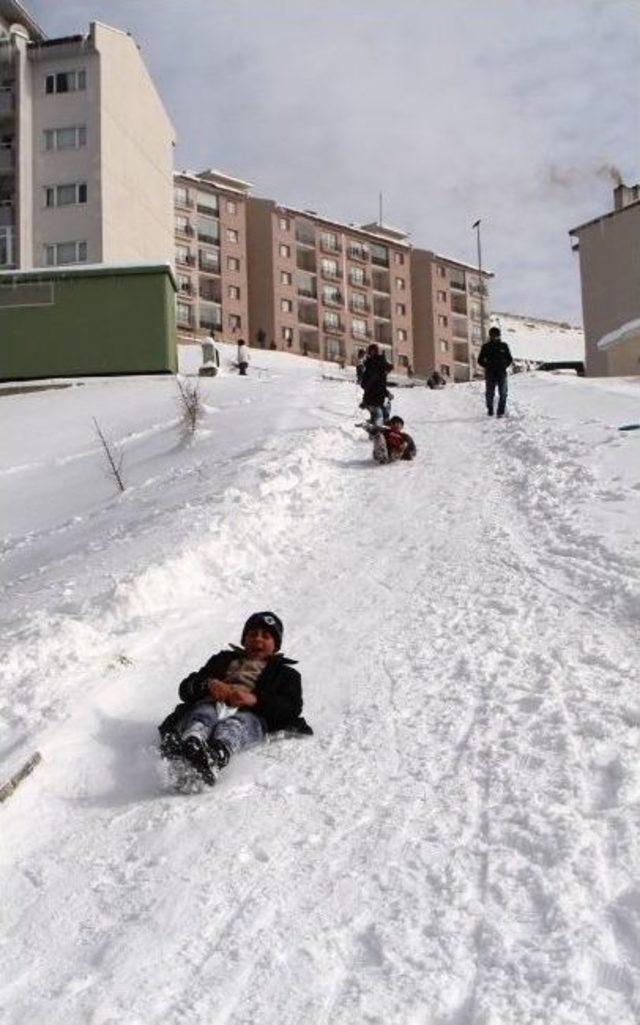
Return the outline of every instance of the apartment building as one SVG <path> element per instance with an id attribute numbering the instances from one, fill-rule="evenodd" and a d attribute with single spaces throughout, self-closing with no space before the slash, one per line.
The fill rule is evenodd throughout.
<path id="1" fill-rule="evenodd" d="M 50 40 L 16 0 L 0 0 L 0 269 L 108 262 L 174 262 L 174 239 L 172 191 L 174 131 L 134 40 L 126 33 L 94 21 L 85 33 Z"/>
<path id="2" fill-rule="evenodd" d="M 186 171 L 175 173 L 174 180 L 176 277 L 178 286 L 177 317 L 179 341 L 194 342 L 211 333 L 229 342 L 248 336 L 249 324 L 247 251 L 247 202 L 251 184 L 214 170 L 207 170 L 197 174 Z"/>
<path id="3" fill-rule="evenodd" d="M 345 225 L 314 213 L 280 205 L 276 201 L 251 197 L 248 202 L 249 306 L 250 344 L 287 350 L 307 356 L 339 362 L 356 363 L 358 351 L 375 341 L 399 371 L 414 365 L 411 313 L 411 250 L 405 233 L 379 224 Z"/>
<path id="4" fill-rule="evenodd" d="M 572 248 L 579 253 L 583 317 L 585 337 L 586 371 L 588 376 L 633 375 L 640 374 L 640 185 L 629 187 L 620 182 L 613 191 L 614 210 L 570 230 Z"/>
<path id="5" fill-rule="evenodd" d="M 448 380 L 459 382 L 472 380 L 477 374 L 477 357 L 488 327 L 490 299 L 489 294 L 489 282 L 493 274 L 477 267 L 457 261 L 428 250 L 416 248 L 412 250 L 411 271 L 413 306 L 413 331 L 416 374 L 426 376 L 437 369 Z"/>

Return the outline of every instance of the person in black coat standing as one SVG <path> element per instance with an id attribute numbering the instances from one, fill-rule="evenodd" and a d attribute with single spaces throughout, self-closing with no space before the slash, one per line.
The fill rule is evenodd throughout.
<path id="1" fill-rule="evenodd" d="M 363 397 L 360 408 L 367 408 L 370 414 L 372 424 L 376 425 L 383 424 L 383 408 L 388 395 L 387 377 L 393 366 L 388 363 L 384 354 L 380 352 L 376 344 L 372 343 L 368 348 L 360 383 L 363 390 Z"/>
<path id="2" fill-rule="evenodd" d="M 494 400 L 496 387 L 499 395 L 497 411 L 497 416 L 501 418 L 505 415 L 508 389 L 507 378 L 507 369 L 514 362 L 508 345 L 502 341 L 500 328 L 494 326 L 490 328 L 488 341 L 482 345 L 478 358 L 478 362 L 485 372 L 485 395 L 488 416 L 494 416 Z"/>
<path id="3" fill-rule="evenodd" d="M 188 675 L 179 685 L 180 703 L 158 728 L 161 736 L 160 753 L 166 758 L 189 762 L 208 784 L 213 784 L 220 769 L 227 764 L 232 754 L 264 739 L 267 734 L 280 731 L 310 735 L 312 730 L 301 716 L 302 704 L 301 676 L 292 666 L 296 663 L 280 653 L 284 627 L 278 616 L 271 612 L 257 612 L 249 617 L 242 630 L 242 647 L 232 646 L 213 655 L 202 668 Z M 219 705 L 234 709 L 234 713 L 221 718 Z"/>

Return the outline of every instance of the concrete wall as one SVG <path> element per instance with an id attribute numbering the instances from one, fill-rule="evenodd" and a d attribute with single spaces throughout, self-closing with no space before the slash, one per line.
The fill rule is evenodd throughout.
<path id="1" fill-rule="evenodd" d="M 638 369 L 623 371 L 610 369 L 611 366 L 627 365 L 625 359 L 614 350 L 599 350 L 596 345 L 601 338 L 629 322 L 640 318 L 640 202 L 578 229 L 583 314 L 586 352 L 586 371 L 588 376 L 600 376 L 615 373 L 638 373 Z"/>
<path id="2" fill-rule="evenodd" d="M 101 158 L 103 243 L 102 259 L 106 262 L 130 260 L 141 260 L 174 262 L 173 150 L 175 139 L 173 128 L 134 40 L 128 34 L 96 22 L 91 27 L 100 62 L 100 91 L 99 95 Z"/>
<path id="3" fill-rule="evenodd" d="M 31 273 L 0 273 L 0 380 L 14 380 L 48 377 L 171 372 L 177 371 L 175 308 L 175 289 L 172 276 L 167 267 L 150 268 L 122 268 Z"/>
<path id="4" fill-rule="evenodd" d="M 100 70 L 98 57 L 88 42 L 83 45 L 60 46 L 38 51 L 30 63 L 31 91 L 33 99 L 32 147 L 33 167 L 31 213 L 32 259 L 25 254 L 20 263 L 22 268 L 45 266 L 45 245 L 62 242 L 87 241 L 87 264 L 104 261 L 102 185 L 100 153 Z M 45 187 L 75 182 L 87 182 L 87 203 L 53 208 L 45 206 Z M 86 146 L 79 149 L 52 151 L 45 150 L 45 130 L 86 125 L 87 137 Z M 86 89 L 68 93 L 47 95 L 45 91 L 45 75 L 54 73 L 82 69 L 86 71 Z M 21 101 L 20 114 L 22 119 L 28 108 Z M 24 216 L 29 216 L 25 205 Z"/>

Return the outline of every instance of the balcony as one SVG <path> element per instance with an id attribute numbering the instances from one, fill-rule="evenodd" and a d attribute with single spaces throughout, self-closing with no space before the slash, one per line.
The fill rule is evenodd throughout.
<path id="1" fill-rule="evenodd" d="M 466 341 L 468 338 L 468 320 L 455 317 L 452 320 L 452 331 L 454 339 L 463 339 Z"/>
<path id="2" fill-rule="evenodd" d="M 2 87 L 0 90 L 0 118 L 8 117 L 13 115 L 15 111 L 15 98 L 13 88 L 9 87 Z"/>
<path id="3" fill-rule="evenodd" d="M 300 348 L 304 356 L 311 353 L 315 354 L 319 354 L 320 350 L 320 343 L 318 330 L 300 329 L 299 334 L 299 338 Z"/>
<path id="4" fill-rule="evenodd" d="M 464 275 L 460 276 L 456 275 L 452 275 L 449 282 L 450 288 L 459 291 L 466 292 L 466 283 Z"/>
<path id="5" fill-rule="evenodd" d="M 205 216 L 216 218 L 220 217 L 219 216 L 219 208 L 217 202 L 213 205 L 210 205 L 205 203 L 199 202 L 197 205 L 197 212 Z"/>
<path id="6" fill-rule="evenodd" d="M 210 278 L 200 278 L 198 286 L 198 293 L 201 300 L 213 303 L 220 305 L 222 300 L 221 284 L 219 278 L 214 279 Z"/>
<path id="7" fill-rule="evenodd" d="M 180 295 L 188 297 L 192 297 L 194 293 L 193 284 L 189 281 L 184 281 L 180 283 L 179 282 L 178 291 Z"/>
<path id="8" fill-rule="evenodd" d="M 391 305 L 389 300 L 381 296 L 374 296 L 373 303 L 373 312 L 375 317 L 390 320 L 391 316 Z"/>
<path id="9" fill-rule="evenodd" d="M 370 249 L 371 257 L 371 261 L 373 265 L 381 267 L 389 267 L 389 253 L 387 247 L 376 244 L 373 244 Z"/>
<path id="10" fill-rule="evenodd" d="M 192 199 L 187 196 L 182 196 L 174 193 L 174 202 L 175 206 L 189 209 L 193 209 L 194 203 Z"/>
<path id="11" fill-rule="evenodd" d="M 196 259 L 194 255 L 190 254 L 185 255 L 177 254 L 176 257 L 176 263 L 179 265 L 194 267 L 196 264 Z"/>
<path id="12" fill-rule="evenodd" d="M 313 250 L 301 248 L 298 248 L 296 252 L 296 265 L 298 269 L 307 273 L 317 273 L 317 266 L 315 248 Z"/>
<path id="13" fill-rule="evenodd" d="M 372 333 L 369 327 L 368 327 L 363 330 L 352 328 L 351 333 L 351 337 L 357 342 L 367 342 L 372 338 Z"/>
<path id="14" fill-rule="evenodd" d="M 218 275 L 220 272 L 219 254 L 210 253 L 199 251 L 198 266 L 199 270 L 205 273 Z"/>
<path id="15" fill-rule="evenodd" d="M 295 234 L 296 242 L 302 246 L 315 248 L 316 240 L 315 231 L 313 227 L 304 222 L 296 221 Z"/>
<path id="16" fill-rule="evenodd" d="M 366 314 L 370 312 L 371 307 L 369 301 L 363 296 L 352 295 L 350 301 L 349 306 L 351 311 L 356 314 Z"/>
<path id="17" fill-rule="evenodd" d="M 342 307 L 344 304 L 344 297 L 342 293 L 338 288 L 324 287 L 322 295 L 322 303 L 329 306 L 337 306 Z"/>
<path id="18" fill-rule="evenodd" d="M 466 295 L 464 296 L 456 295 L 452 294 L 451 299 L 451 307 L 452 313 L 464 316 L 467 316 L 467 306 Z"/>
<path id="19" fill-rule="evenodd" d="M 349 282 L 353 287 L 368 288 L 370 284 L 370 278 L 365 274 L 354 273 L 353 268 L 349 273 Z"/>
<path id="20" fill-rule="evenodd" d="M 317 282 L 316 277 L 308 273 L 301 272 L 296 275 L 296 279 L 297 295 L 302 298 L 310 300 L 317 300 Z"/>
<path id="21" fill-rule="evenodd" d="M 15 156 L 12 143 L 4 143 L 0 145 L 0 173 L 14 172 Z"/>
<path id="22" fill-rule="evenodd" d="M 468 345 L 463 345 L 458 343 L 454 343 L 453 350 L 454 362 L 469 365 L 469 356 Z"/>
<path id="23" fill-rule="evenodd" d="M 391 325 L 388 323 L 376 323 L 374 326 L 374 338 L 375 342 L 381 345 L 392 346 L 392 336 Z"/>
<path id="24" fill-rule="evenodd" d="M 318 327 L 318 308 L 317 303 L 299 301 L 298 306 L 298 319 L 299 323 Z"/>
<path id="25" fill-rule="evenodd" d="M 372 273 L 371 284 L 374 291 L 390 294 L 390 280 L 388 272 L 382 272 L 374 270 Z"/>
<path id="26" fill-rule="evenodd" d="M 221 330 L 222 326 L 222 310 L 220 306 L 213 306 L 206 308 L 201 304 L 199 316 L 199 328 L 206 330 Z"/>
<path id="27" fill-rule="evenodd" d="M 470 282 L 469 287 L 469 291 L 471 294 L 480 296 L 481 295 L 486 297 L 488 294 L 488 290 L 486 286 L 482 285 L 477 282 Z"/>
<path id="28" fill-rule="evenodd" d="M 0 227 L 12 227 L 14 224 L 14 214 L 13 203 L 10 201 L 0 201 Z"/>
<path id="29" fill-rule="evenodd" d="M 180 225 L 176 224 L 175 230 L 175 234 L 179 236 L 192 238 L 195 234 L 193 227 L 189 224 L 185 225 Z"/>

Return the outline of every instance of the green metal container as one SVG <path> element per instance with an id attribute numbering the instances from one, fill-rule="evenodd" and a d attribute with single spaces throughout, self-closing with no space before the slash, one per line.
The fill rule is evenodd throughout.
<path id="1" fill-rule="evenodd" d="M 0 272 L 0 381 L 56 377 L 168 373 L 177 372 L 177 339 L 175 302 L 176 282 L 170 265 L 133 264 L 80 266 Z"/>

